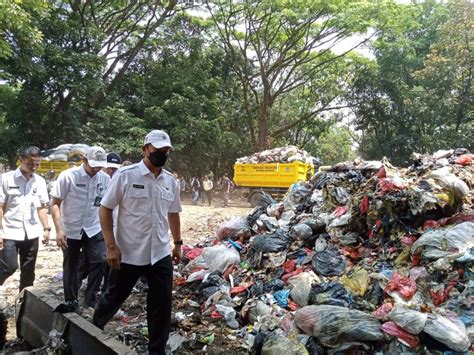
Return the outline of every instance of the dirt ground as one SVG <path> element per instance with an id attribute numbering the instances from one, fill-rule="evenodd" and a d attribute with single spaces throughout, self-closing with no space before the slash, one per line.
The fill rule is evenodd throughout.
<path id="1" fill-rule="evenodd" d="M 247 215 L 251 209 L 245 199 L 236 195 L 231 198 L 230 207 L 226 208 L 223 207 L 222 199 L 216 197 L 211 206 L 204 205 L 200 204 L 196 206 L 191 205 L 190 197 L 185 195 L 182 199 L 183 212 L 181 214 L 181 223 L 182 237 L 186 244 L 194 245 L 214 235 L 219 224 L 234 217 L 243 216 Z M 51 243 L 47 246 L 41 245 L 38 256 L 36 267 L 36 272 L 35 287 L 47 290 L 58 297 L 58 304 L 63 300 L 62 279 L 62 254 L 56 245 L 54 227 L 51 236 Z M 14 314 L 14 310 L 15 300 L 18 293 L 19 277 L 19 271 L 17 271 L 0 288 L 10 306 L 8 311 L 9 319 L 6 350 L 19 350 L 22 348 L 21 343 L 16 337 Z M 85 318 L 90 318 L 91 314 L 84 312 Z M 53 226 L 52 220 L 50 218 L 50 225 Z"/>

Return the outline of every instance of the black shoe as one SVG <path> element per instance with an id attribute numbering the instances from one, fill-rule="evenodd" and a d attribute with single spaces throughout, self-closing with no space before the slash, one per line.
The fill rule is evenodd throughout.
<path id="1" fill-rule="evenodd" d="M 68 301 L 57 306 L 54 310 L 54 312 L 65 313 L 69 313 L 76 312 L 78 309 L 78 304 L 77 300 L 73 300 L 75 301 Z"/>

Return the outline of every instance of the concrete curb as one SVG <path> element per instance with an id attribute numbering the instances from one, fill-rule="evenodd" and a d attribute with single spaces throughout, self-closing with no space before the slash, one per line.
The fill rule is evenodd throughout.
<path id="1" fill-rule="evenodd" d="M 59 347 L 62 343 L 67 346 L 65 353 L 71 353 L 75 355 L 105 354 L 135 354 L 137 353 L 117 340 L 109 338 L 98 328 L 82 317 L 75 313 L 70 313 L 62 314 L 52 311 L 58 304 L 57 299 L 53 298 L 45 292 L 34 287 L 30 287 L 23 290 L 17 299 L 15 307 L 17 336 L 22 338 L 28 342 L 33 348 L 41 348 L 48 344 L 53 347 Z M 56 336 L 50 336 L 50 334 L 56 334 Z"/>

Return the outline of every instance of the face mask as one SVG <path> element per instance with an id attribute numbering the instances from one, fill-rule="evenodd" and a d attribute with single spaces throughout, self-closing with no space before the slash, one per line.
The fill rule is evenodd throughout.
<path id="1" fill-rule="evenodd" d="M 149 154 L 148 158 L 151 164 L 155 167 L 160 167 L 164 166 L 168 158 L 168 153 L 167 153 L 160 151 L 156 151 Z"/>

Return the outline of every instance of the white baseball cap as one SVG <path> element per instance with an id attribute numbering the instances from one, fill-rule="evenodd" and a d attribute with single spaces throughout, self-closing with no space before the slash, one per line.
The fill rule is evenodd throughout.
<path id="1" fill-rule="evenodd" d="M 98 146 L 91 146 L 88 150 L 86 156 L 89 165 L 94 168 L 98 167 L 102 167 L 103 168 L 107 167 L 107 155 L 104 149 Z"/>
<path id="2" fill-rule="evenodd" d="M 169 135 L 164 131 L 160 130 L 151 130 L 145 137 L 144 141 L 144 145 L 148 144 L 152 144 L 155 148 L 159 149 L 164 147 L 168 147 L 172 148 Z"/>

